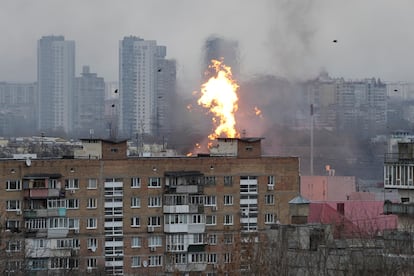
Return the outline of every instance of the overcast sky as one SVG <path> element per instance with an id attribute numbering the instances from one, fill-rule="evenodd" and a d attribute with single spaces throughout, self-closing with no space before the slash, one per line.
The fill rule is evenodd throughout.
<path id="1" fill-rule="evenodd" d="M 66 39 L 76 41 L 76 72 L 78 76 L 82 65 L 91 65 L 91 70 L 109 81 L 118 81 L 118 42 L 125 36 L 134 35 L 150 40 L 157 40 L 158 45 L 166 45 L 168 58 L 177 59 L 179 79 L 188 81 L 199 75 L 202 43 L 209 35 L 215 34 L 239 41 L 243 76 L 265 73 L 300 79 L 315 76 L 324 67 L 333 77 L 355 78 L 378 77 L 386 81 L 414 81 L 414 63 L 413 59 L 414 39 L 412 28 L 414 24 L 414 0 L 408 0 L 210 0 L 206 1 L 190 0 L 111 0 L 0 0 L 0 81 L 36 81 L 36 54 L 37 40 L 44 35 L 64 35 Z"/>

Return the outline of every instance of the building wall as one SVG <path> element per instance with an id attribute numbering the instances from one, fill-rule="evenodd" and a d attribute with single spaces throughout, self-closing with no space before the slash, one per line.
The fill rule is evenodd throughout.
<path id="1" fill-rule="evenodd" d="M 297 196 L 299 191 L 299 162 L 297 157 L 273 157 L 239 158 L 220 157 L 178 158 L 152 158 L 89 160 L 66 159 L 54 160 L 32 160 L 30 167 L 23 161 L 0 160 L 0 181 L 3 191 L 0 195 L 1 205 L 0 213 L 6 214 L 3 219 L 14 219 L 20 221 L 22 225 L 30 219 L 25 213 L 21 214 L 17 211 L 6 211 L 6 200 L 16 200 L 21 202 L 20 209 L 25 212 L 30 196 L 33 201 L 40 201 L 44 199 L 34 198 L 40 194 L 49 195 L 43 200 L 61 199 L 67 201 L 78 200 L 80 207 L 73 209 L 67 208 L 63 218 L 79 219 L 79 230 L 55 232 L 55 238 L 50 235 L 43 239 L 72 238 L 79 239 L 80 246 L 71 257 L 79 259 L 79 272 L 85 272 L 88 259 L 95 258 L 97 270 L 105 267 L 105 257 L 109 256 L 105 249 L 112 243 L 104 239 L 111 236 L 105 229 L 105 219 L 113 218 L 106 213 L 104 206 L 108 206 L 108 190 L 104 188 L 112 183 L 121 183 L 119 196 L 122 200 L 122 236 L 116 236 L 122 245 L 119 253 L 122 263 L 124 275 L 152 274 L 165 272 L 168 255 L 165 250 L 164 212 L 162 207 L 149 207 L 148 202 L 150 196 L 164 197 L 165 193 L 164 177 L 166 172 L 177 171 L 198 171 L 208 178 L 214 177 L 215 181 L 203 186 L 203 197 L 212 196 L 216 198 L 215 206 L 204 206 L 201 216 L 216 216 L 216 225 L 204 225 L 205 229 L 202 233 L 207 239 L 215 233 L 217 242 L 204 244 L 200 254 L 217 254 L 217 266 L 204 262 L 191 264 L 208 272 L 217 271 L 218 267 L 224 271 L 229 271 L 234 264 L 225 264 L 226 254 L 238 255 L 236 249 L 241 247 L 235 242 L 240 235 L 241 209 L 241 178 L 255 177 L 257 183 L 257 201 L 257 230 L 250 234 L 259 233 L 278 220 L 282 223 L 289 223 L 289 212 L 288 201 Z M 25 188 L 9 191 L 4 190 L 7 180 L 19 180 L 31 177 L 45 177 L 45 173 L 55 176 L 61 189 L 32 189 Z M 149 233 L 147 226 L 148 218 L 152 216 L 159 216 L 162 224 Z M 149 238 L 160 235 L 163 244 L 152 251 L 148 246 Z M 144 262 L 155 256 L 162 256 L 162 266 L 144 266 Z M 149 187 L 149 177 L 161 178 L 161 187 Z M 135 249 L 131 246 L 132 237 L 141 237 L 141 246 Z M 88 239 L 97 238 L 97 246 L 92 250 L 87 248 Z M 65 187 L 66 180 L 77 180 L 79 188 Z M 96 229 L 88 229 L 86 222 L 90 219 L 97 219 Z M 140 227 L 131 227 L 132 217 L 140 217 Z M 140 197 L 140 206 L 131 207 L 132 197 Z M 131 267 L 132 257 L 139 257 L 139 267 Z M 229 243 L 223 243 L 223 239 L 230 234 L 235 241 Z M 225 216 L 232 216 L 233 222 L 224 226 Z M 269 176 L 274 176 L 274 187 L 269 189 Z M 88 187 L 90 179 L 96 179 L 96 188 Z M 233 196 L 232 204 L 225 204 L 225 196 Z M 88 204 L 92 199 L 96 199 L 96 207 L 88 208 Z M 133 178 L 140 180 L 139 187 L 132 187 Z M 265 217 L 272 213 L 273 222 L 266 222 Z M 233 181 L 224 183 L 225 176 L 231 176 Z M 65 192 L 52 196 L 51 191 Z M 31 235 L 37 235 L 42 231 L 36 231 Z M 269 196 L 274 198 L 269 201 Z M 49 218 L 54 216 L 50 213 Z"/>
<path id="2" fill-rule="evenodd" d="M 320 201 L 343 200 L 347 200 L 352 193 L 356 191 L 355 177 L 345 176 L 301 176 L 301 195 L 308 199 L 312 201 Z"/>

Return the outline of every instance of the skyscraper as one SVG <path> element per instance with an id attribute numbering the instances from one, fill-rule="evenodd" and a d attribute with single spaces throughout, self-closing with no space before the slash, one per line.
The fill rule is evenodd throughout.
<path id="1" fill-rule="evenodd" d="M 174 84 L 170 85 L 165 85 L 166 78 L 172 76 L 167 71 L 173 72 L 175 83 L 175 67 L 165 62 L 166 50 L 166 46 L 158 46 L 154 40 L 147 41 L 138 37 L 131 36 L 125 38 L 120 42 L 119 49 L 119 82 L 120 104 L 119 110 L 120 120 L 120 130 L 123 136 L 130 138 L 137 134 L 155 136 L 159 134 L 158 129 L 160 125 L 160 111 L 164 112 L 163 106 L 168 99 L 165 90 L 174 89 Z"/>
<path id="2" fill-rule="evenodd" d="M 89 135 L 95 135 L 99 137 L 105 137 L 105 118 L 104 114 L 105 100 L 105 83 L 103 77 L 98 77 L 96 73 L 91 73 L 89 67 L 90 66 L 84 66 L 80 77 L 76 78 L 75 81 L 74 118 L 74 129 L 76 132 L 78 137 L 89 137 Z"/>
<path id="3" fill-rule="evenodd" d="M 38 42 L 38 96 L 38 127 L 40 131 L 50 132 L 53 131 L 63 131 L 67 133 L 71 133 L 73 126 L 73 86 L 75 71 L 75 41 L 66 41 L 63 36 L 44 36 Z"/>

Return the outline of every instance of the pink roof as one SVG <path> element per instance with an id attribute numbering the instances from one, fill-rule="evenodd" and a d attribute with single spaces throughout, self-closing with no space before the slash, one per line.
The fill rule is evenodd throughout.
<path id="1" fill-rule="evenodd" d="M 314 202 L 310 203 L 308 221 L 310 223 L 334 224 L 334 237 L 352 237 L 371 236 L 387 229 L 397 229 L 397 216 L 393 215 L 383 215 L 383 201 L 330 201 L 326 202 Z M 343 215 L 341 212 L 341 204 L 343 204 Z"/>

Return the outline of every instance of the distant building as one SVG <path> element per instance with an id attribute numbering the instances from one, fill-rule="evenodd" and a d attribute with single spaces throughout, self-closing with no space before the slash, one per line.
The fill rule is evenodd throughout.
<path id="1" fill-rule="evenodd" d="M 130 36 L 123 39 L 119 44 L 119 85 L 120 101 L 119 110 L 120 122 L 119 127 L 120 131 L 124 137 L 131 138 L 138 134 L 143 135 L 157 136 L 162 128 L 163 131 L 170 127 L 166 125 L 167 119 L 172 114 L 167 114 L 167 106 L 171 105 L 170 96 L 175 90 L 175 63 L 166 61 L 166 46 L 158 46 L 154 40 L 145 40 L 138 37 Z"/>
<path id="2" fill-rule="evenodd" d="M 38 58 L 37 79 L 38 83 L 38 129 L 43 132 L 57 131 L 69 133 L 73 130 L 73 102 L 74 96 L 73 89 L 73 85 L 75 74 L 75 42 L 65 40 L 63 36 L 44 36 L 38 42 L 37 54 Z"/>
<path id="3" fill-rule="evenodd" d="M 30 135 L 36 132 L 37 115 L 37 87 L 36 83 L 22 83 L 0 82 L 0 104 L 1 108 L 0 113 L 0 136 L 13 136 Z"/>
<path id="4" fill-rule="evenodd" d="M 77 77 L 75 80 L 74 93 L 74 114 L 73 112 L 74 131 L 77 137 L 108 137 L 105 127 L 105 118 L 104 114 L 105 106 L 105 85 L 103 77 L 98 77 L 96 73 L 91 73 L 89 67 L 90 66 L 84 66 L 82 70 L 81 77 Z"/>

